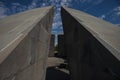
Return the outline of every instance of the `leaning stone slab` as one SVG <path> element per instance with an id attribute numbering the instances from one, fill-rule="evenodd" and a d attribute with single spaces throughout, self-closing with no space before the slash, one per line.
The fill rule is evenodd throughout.
<path id="1" fill-rule="evenodd" d="M 72 80 L 119 80 L 120 78 L 120 36 L 120 27 L 117 26 L 103 20 L 97 18 L 81 11 L 76 10 L 64 7 L 62 7 L 62 11 L 61 12 L 63 25 L 65 41 L 65 53 L 67 54 L 69 65 L 71 76 Z"/>
<path id="2" fill-rule="evenodd" d="M 1 20 L 0 21 L 0 80 L 44 80 L 45 76 L 46 66 L 46 62 L 49 51 L 49 47 L 50 41 L 51 30 L 53 18 L 53 7 L 49 6 L 51 7 L 38 8 L 30 10 L 20 13 L 7 17 Z"/>

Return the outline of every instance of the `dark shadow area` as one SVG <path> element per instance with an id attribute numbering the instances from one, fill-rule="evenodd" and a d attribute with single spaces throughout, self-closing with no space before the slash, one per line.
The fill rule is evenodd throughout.
<path id="1" fill-rule="evenodd" d="M 67 64 L 65 60 L 64 63 L 63 63 L 58 66 L 56 66 L 60 69 L 64 69 L 69 70 L 68 67 L 68 62 Z"/>
<path id="2" fill-rule="evenodd" d="M 54 56 L 59 58 L 66 59 L 67 57 L 67 56 L 59 53 L 55 53 L 55 55 Z"/>
<path id="3" fill-rule="evenodd" d="M 70 78 L 69 74 L 66 73 L 60 70 L 55 67 L 49 67 L 48 69 L 47 67 L 46 80 L 70 80 Z"/>

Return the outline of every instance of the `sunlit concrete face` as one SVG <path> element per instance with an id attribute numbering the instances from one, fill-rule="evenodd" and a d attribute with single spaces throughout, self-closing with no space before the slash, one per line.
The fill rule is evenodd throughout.
<path id="1" fill-rule="evenodd" d="M 45 78 L 46 66 L 46 62 L 49 51 L 50 38 L 51 34 L 51 29 L 53 18 L 53 7 L 45 7 L 43 8 L 39 8 L 31 10 L 30 10 L 20 13 L 7 17 L 4 19 L 0 20 L 0 80 L 44 80 Z"/>
<path id="2" fill-rule="evenodd" d="M 65 41 L 65 53 L 66 51 L 68 61 L 71 78 L 73 80 L 119 80 L 120 78 L 120 36 L 119 38 L 120 32 L 120 27 L 118 27 L 108 22 L 104 21 L 92 16 L 77 10 L 72 9 L 63 7 L 61 12 L 63 25 Z"/>
<path id="3" fill-rule="evenodd" d="M 56 35 L 52 34 L 50 40 L 50 44 L 49 51 L 49 55 L 48 56 L 50 57 L 54 57 L 54 49 L 55 43 L 54 45 L 55 41 L 55 36 Z"/>

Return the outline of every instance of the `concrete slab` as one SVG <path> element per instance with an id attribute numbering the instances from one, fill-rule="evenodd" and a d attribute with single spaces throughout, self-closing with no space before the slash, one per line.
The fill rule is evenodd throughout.
<path id="1" fill-rule="evenodd" d="M 69 11 L 69 14 L 75 18 L 81 25 L 83 25 L 86 30 L 87 30 L 98 40 L 114 55 L 119 61 L 120 59 L 120 36 L 119 38 L 120 34 L 120 27 L 117 26 L 106 21 L 100 19 L 88 14 L 81 11 L 75 10 L 76 9 L 72 9 L 65 7 L 64 8 L 68 13 Z"/>
<path id="2" fill-rule="evenodd" d="M 61 12 L 62 20 L 63 24 L 65 49 L 65 54 L 67 54 L 67 59 L 68 61 L 71 78 L 71 80 L 119 80 L 120 78 L 120 56 L 120 36 L 119 38 L 120 32 L 120 27 L 117 26 L 103 20 L 101 20 L 95 17 L 81 11 L 76 10 L 64 7 L 62 7 Z"/>
<path id="3" fill-rule="evenodd" d="M 42 8 L 39 8 L 16 14 L 5 18 L 5 19 L 0 20 L 0 80 L 44 80 L 45 78 L 46 70 L 47 56 L 48 58 L 50 39 L 51 32 L 53 17 L 53 7 L 46 7 Z"/>
<path id="4" fill-rule="evenodd" d="M 0 21 L 0 65 L 5 59 L 11 52 L 20 42 L 34 27 L 35 26 L 36 26 L 39 21 L 53 8 L 51 7 L 46 7 L 42 8 L 39 8 L 35 9 L 20 13 L 7 17 L 1 20 Z"/>

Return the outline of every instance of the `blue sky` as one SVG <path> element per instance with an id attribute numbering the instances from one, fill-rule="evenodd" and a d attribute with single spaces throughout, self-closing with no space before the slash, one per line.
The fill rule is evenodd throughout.
<path id="1" fill-rule="evenodd" d="M 0 19 L 1 19 L 7 16 L 20 12 L 31 9 L 39 7 L 42 7 L 52 5 L 55 7 L 54 21 L 53 24 L 52 33 L 57 34 L 62 33 L 62 25 L 60 13 L 60 7 L 63 6 L 64 6 L 80 10 L 95 16 L 102 19 L 110 22 L 116 25 L 120 26 L 120 0 L 0 0 Z"/>

